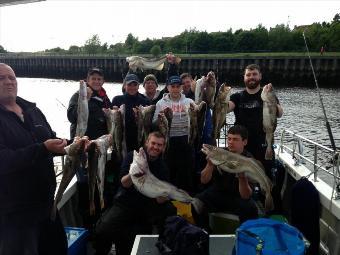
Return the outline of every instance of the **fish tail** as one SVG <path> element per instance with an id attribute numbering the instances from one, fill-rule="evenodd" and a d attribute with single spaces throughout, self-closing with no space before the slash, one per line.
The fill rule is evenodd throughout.
<path id="1" fill-rule="evenodd" d="M 272 160 L 273 158 L 273 151 L 272 146 L 268 145 L 266 149 L 265 155 L 265 159 L 268 160 Z"/>
<path id="2" fill-rule="evenodd" d="M 95 215 L 95 206 L 94 201 L 90 201 L 90 214 L 91 216 Z"/>
<path id="3" fill-rule="evenodd" d="M 271 132 L 266 132 L 266 140 L 267 146 L 265 154 L 265 159 L 268 160 L 272 160 L 273 158 L 273 147 L 272 149 L 273 141 L 273 133 Z"/>
<path id="4" fill-rule="evenodd" d="M 104 200 L 102 197 L 100 200 L 101 209 L 104 209 L 105 205 Z"/>
<path id="5" fill-rule="evenodd" d="M 270 192 L 268 192 L 266 193 L 265 202 L 265 210 L 266 212 L 270 211 L 274 209 L 274 205 L 272 196 Z"/>

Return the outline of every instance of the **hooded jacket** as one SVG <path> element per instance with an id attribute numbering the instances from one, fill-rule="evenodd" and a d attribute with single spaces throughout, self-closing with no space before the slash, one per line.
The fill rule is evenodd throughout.
<path id="1" fill-rule="evenodd" d="M 190 126 L 189 117 L 188 111 L 191 103 L 195 102 L 191 99 L 186 97 L 182 93 L 179 100 L 175 101 L 170 98 L 170 94 L 166 93 L 160 101 L 158 101 L 156 105 L 156 109 L 153 118 L 153 123 L 157 123 L 158 116 L 159 112 L 163 110 L 168 107 L 172 109 L 173 113 L 173 118 L 171 124 L 170 133 L 170 137 L 185 136 L 189 134 L 189 130 Z"/>
<path id="2" fill-rule="evenodd" d="M 22 108 L 23 112 L 24 122 L 13 112 L 8 110 L 0 105 L 0 207 L 0 215 L 5 215 L 11 213 L 21 213 L 27 217 L 27 223 L 40 219 L 49 215 L 53 202 L 56 185 L 56 181 L 53 162 L 53 156 L 47 150 L 43 143 L 48 139 L 55 138 L 55 134 L 51 129 L 44 115 L 35 105 L 17 96 L 17 104 Z"/>

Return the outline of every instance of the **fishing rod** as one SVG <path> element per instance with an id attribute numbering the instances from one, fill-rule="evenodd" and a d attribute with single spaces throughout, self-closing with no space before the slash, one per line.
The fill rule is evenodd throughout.
<path id="1" fill-rule="evenodd" d="M 335 143 L 331 129 L 326 113 L 323 102 L 318 84 L 318 83 L 314 70 L 310 54 L 309 49 L 307 44 L 305 35 L 305 31 L 303 31 L 302 35 L 303 35 L 305 46 L 306 46 L 307 54 L 309 58 L 310 64 L 312 71 L 314 79 L 318 94 L 321 105 L 322 108 L 325 121 L 327 130 L 332 147 L 335 153 L 337 149 Z"/>

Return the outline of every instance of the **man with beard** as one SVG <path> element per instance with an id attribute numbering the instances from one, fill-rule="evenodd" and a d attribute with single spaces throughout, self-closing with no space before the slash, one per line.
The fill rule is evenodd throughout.
<path id="1" fill-rule="evenodd" d="M 106 211 L 101 217 L 97 223 L 95 233 L 95 241 L 94 246 L 96 250 L 96 255 L 107 255 L 111 248 L 112 242 L 115 242 L 116 255 L 126 255 L 130 254 L 136 234 L 152 234 L 152 225 L 156 226 L 160 233 L 166 217 L 176 215 L 176 209 L 167 197 L 148 198 L 135 189 L 129 172 L 130 166 L 133 161 L 133 151 L 131 151 L 124 160 L 122 164 L 120 176 L 120 187 L 115 197 L 113 206 Z M 150 171 L 157 178 L 163 181 L 169 181 L 169 171 L 163 159 L 163 153 L 165 149 L 165 138 L 160 132 L 152 132 L 145 143 L 144 150 L 147 156 L 148 164 Z"/>
<path id="2" fill-rule="evenodd" d="M 245 67 L 244 77 L 245 89 L 232 95 L 231 95 L 229 103 L 229 112 L 234 111 L 235 117 L 235 125 L 241 125 L 246 127 L 248 131 L 248 142 L 245 149 L 264 165 L 267 174 L 272 180 L 272 170 L 274 167 L 274 158 L 271 160 L 265 160 L 266 145 L 265 134 L 263 127 L 263 102 L 261 98 L 262 89 L 260 85 L 262 76 L 259 65 L 252 64 Z M 283 110 L 277 99 L 277 117 L 279 118 L 283 115 Z M 269 90 L 272 90 L 272 83 L 267 84 Z M 274 201 L 276 208 L 281 206 Z M 275 188 L 279 189 L 280 184 Z M 279 200 L 279 193 L 278 198 Z"/>

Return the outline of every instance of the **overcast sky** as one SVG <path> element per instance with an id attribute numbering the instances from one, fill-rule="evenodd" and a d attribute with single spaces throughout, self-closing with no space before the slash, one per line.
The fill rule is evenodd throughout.
<path id="1" fill-rule="evenodd" d="M 67 49 L 72 45 L 82 46 L 93 34 L 98 34 L 102 43 L 106 42 L 110 44 L 125 41 L 127 34 L 131 33 L 140 39 L 165 37 L 177 35 L 187 29 L 194 28 L 198 30 L 210 32 L 217 31 L 225 31 L 231 28 L 235 31 L 240 28 L 245 29 L 255 28 L 260 23 L 269 29 L 277 24 L 288 24 L 292 28 L 296 25 L 303 25 L 325 21 L 330 22 L 336 13 L 340 13 L 340 1 L 306 1 L 296 1 L 292 0 L 280 1 L 275 0 L 259 1 L 230 1 L 226 0 L 214 1 L 203 0 L 199 1 L 189 0 L 190 1 L 178 0 L 167 1 L 161 0 L 145 1 L 141 0 L 137 1 L 127 0 L 123 1 L 109 0 L 104 1 L 58 0 L 49 0 L 42 2 L 0 7 L 0 43 L 6 50 L 18 52 L 23 51 L 36 51 L 59 47 Z"/>

